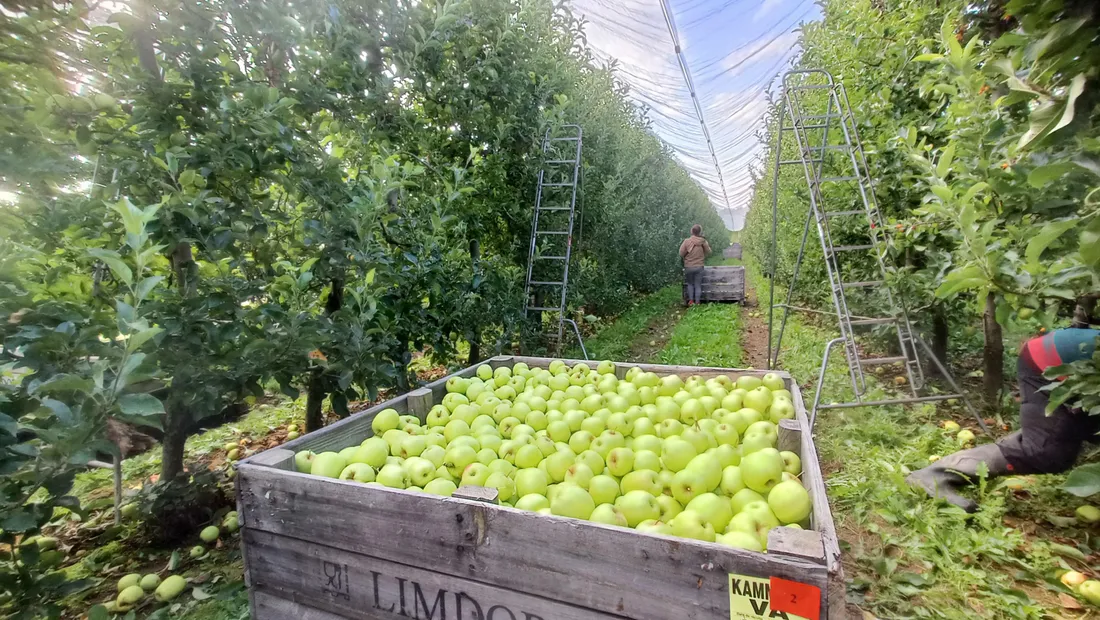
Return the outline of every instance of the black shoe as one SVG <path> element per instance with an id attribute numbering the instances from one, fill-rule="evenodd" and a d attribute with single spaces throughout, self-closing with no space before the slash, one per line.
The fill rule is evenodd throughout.
<path id="1" fill-rule="evenodd" d="M 932 497 L 944 500 L 963 509 L 969 513 L 975 512 L 979 506 L 976 502 L 960 494 L 959 490 L 976 482 L 980 465 L 985 462 L 988 471 L 987 476 L 991 478 L 1008 473 L 1008 464 L 997 444 L 986 444 L 974 448 L 957 452 L 909 475 L 906 480 L 910 485 L 921 488 Z"/>

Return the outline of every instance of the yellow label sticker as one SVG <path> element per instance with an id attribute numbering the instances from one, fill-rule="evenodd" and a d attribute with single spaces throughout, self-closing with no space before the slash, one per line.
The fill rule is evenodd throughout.
<path id="1" fill-rule="evenodd" d="M 730 620 L 755 620 L 777 618 L 787 620 L 808 620 L 807 618 L 788 612 L 773 610 L 771 606 L 771 592 L 770 579 L 729 574 L 730 614 Z"/>

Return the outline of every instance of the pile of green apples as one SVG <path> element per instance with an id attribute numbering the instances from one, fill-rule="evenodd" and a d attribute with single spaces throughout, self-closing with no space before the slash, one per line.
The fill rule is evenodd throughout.
<path id="1" fill-rule="evenodd" d="M 557 359 L 545 370 L 520 363 L 510 367 L 479 366 L 474 377 L 448 379 L 446 396 L 426 414 L 426 421 L 386 408 L 372 422 L 374 436 L 338 452 L 298 452 L 294 458 L 299 472 L 445 496 L 464 486 L 494 487 L 501 503 L 525 510 L 764 551 L 769 530 L 779 526 L 808 528 L 812 501 L 800 481 L 801 461 L 796 453 L 776 450 L 779 420 L 796 416 L 790 393 L 778 375 L 702 378 L 658 375 L 633 366 L 620 381 L 611 362 L 600 362 L 594 370 L 583 362 L 571 367 Z"/>

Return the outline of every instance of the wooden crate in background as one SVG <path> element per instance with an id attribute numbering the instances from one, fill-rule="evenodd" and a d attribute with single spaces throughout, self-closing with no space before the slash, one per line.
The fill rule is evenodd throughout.
<path id="1" fill-rule="evenodd" d="M 723 258 L 742 259 L 742 246 L 738 243 L 732 243 L 723 250 Z"/>
<path id="2" fill-rule="evenodd" d="M 743 266 L 705 266 L 703 274 L 703 286 L 699 301 L 708 302 L 743 302 L 745 298 L 745 275 Z M 687 302 L 687 289 L 685 281 L 682 287 L 683 301 Z"/>
<path id="3" fill-rule="evenodd" d="M 335 620 L 349 618 L 460 620 L 584 620 L 607 619 L 666 620 L 728 620 L 733 605 L 764 608 L 771 587 L 792 588 L 820 610 L 820 618 L 844 618 L 844 590 L 839 547 L 804 406 L 796 381 L 779 372 L 792 394 L 797 418 L 780 424 L 779 448 L 801 454 L 804 482 L 813 500 L 812 530 L 777 528 L 771 532 L 767 554 L 730 548 L 719 544 L 650 534 L 573 519 L 543 515 L 460 497 L 447 498 L 302 474 L 294 471 L 293 452 L 336 450 L 358 444 L 371 435 L 371 421 L 378 411 L 388 407 L 423 418 L 445 393 L 446 378 L 238 463 L 238 499 L 246 577 L 255 620 Z M 764 375 L 762 371 L 638 364 L 644 371 L 685 376 Z M 551 359 L 504 356 L 486 362 L 495 367 L 522 362 L 545 369 Z M 463 494 L 475 499 L 483 488 L 463 487 Z M 473 376 L 477 367 L 470 367 L 451 376 Z M 630 365 L 623 364 L 616 369 L 621 378 Z"/>

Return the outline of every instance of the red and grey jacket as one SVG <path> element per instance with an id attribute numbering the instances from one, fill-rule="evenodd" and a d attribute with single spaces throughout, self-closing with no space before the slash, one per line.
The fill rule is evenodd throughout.
<path id="1" fill-rule="evenodd" d="M 1052 331 L 1042 336 L 1028 340 L 1024 346 L 1032 359 L 1041 372 L 1050 368 L 1092 357 L 1096 348 L 1097 339 L 1100 335 L 1100 329 L 1067 328 Z"/>

